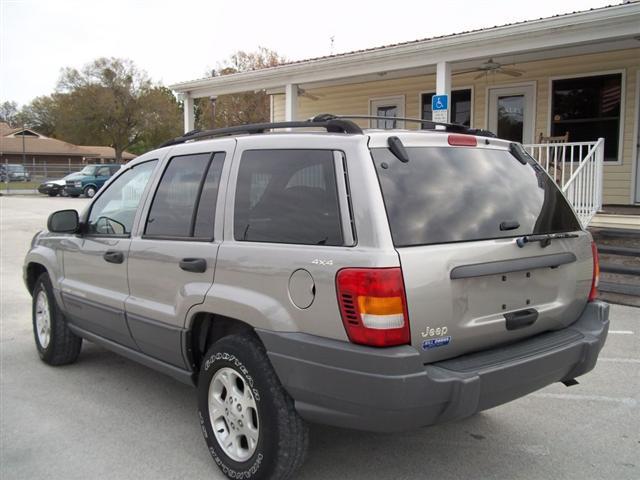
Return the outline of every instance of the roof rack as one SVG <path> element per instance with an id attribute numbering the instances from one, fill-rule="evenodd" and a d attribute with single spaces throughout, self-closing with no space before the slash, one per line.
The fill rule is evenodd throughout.
<path id="1" fill-rule="evenodd" d="M 372 116 L 364 115 L 343 115 L 321 114 L 314 117 L 309 120 L 316 121 L 325 121 L 330 119 L 335 120 L 339 119 L 342 120 L 394 120 L 421 124 L 424 127 L 429 130 L 468 134 L 479 136 L 492 137 L 497 137 L 493 132 L 481 129 L 470 128 L 465 125 L 453 123 L 437 122 L 437 121 L 403 117 Z M 436 127 L 443 127 L 441 130 L 437 130 Z"/>
<path id="2" fill-rule="evenodd" d="M 184 143 L 188 141 L 205 138 L 227 136 L 238 134 L 261 134 L 268 130 L 285 128 L 289 129 L 298 128 L 323 128 L 332 133 L 362 134 L 363 130 L 352 120 L 396 120 L 406 122 L 418 123 L 430 130 L 438 131 L 460 133 L 490 137 L 497 137 L 491 132 L 479 129 L 473 129 L 461 124 L 447 123 L 412 118 L 356 115 L 334 115 L 325 113 L 313 117 L 305 121 L 274 122 L 250 124 L 207 130 L 193 130 L 163 143 L 159 148 Z M 437 127 L 443 127 L 438 130 Z"/>
<path id="3" fill-rule="evenodd" d="M 290 129 L 295 128 L 324 128 L 328 132 L 334 133 L 357 134 L 363 133 L 362 129 L 355 123 L 349 120 L 336 117 L 332 118 L 328 117 L 321 119 L 317 119 L 318 117 L 304 121 L 280 122 L 275 122 L 251 124 L 208 130 L 193 130 L 183 135 L 164 142 L 159 148 L 183 143 L 189 141 L 203 138 L 225 136 L 237 134 L 258 134 L 263 133 L 267 130 L 286 128 Z"/>

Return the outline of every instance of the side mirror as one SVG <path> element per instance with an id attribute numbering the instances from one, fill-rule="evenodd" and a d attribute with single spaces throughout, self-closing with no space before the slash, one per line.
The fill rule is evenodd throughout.
<path id="1" fill-rule="evenodd" d="M 49 216 L 47 223 L 47 227 L 50 232 L 57 233 L 76 233 L 79 228 L 79 218 L 77 210 L 61 210 L 53 213 Z"/>

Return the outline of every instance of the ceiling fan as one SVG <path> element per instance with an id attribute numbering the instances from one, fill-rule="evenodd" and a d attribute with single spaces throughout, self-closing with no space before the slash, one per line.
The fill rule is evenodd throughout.
<path id="1" fill-rule="evenodd" d="M 305 89 L 298 87 L 298 95 L 302 97 L 308 98 L 310 100 L 315 101 L 319 100 L 319 96 L 322 96 L 319 94 L 312 94 L 306 91 Z"/>
<path id="2" fill-rule="evenodd" d="M 476 68 L 459 71 L 452 74 L 457 75 L 469 73 L 474 72 L 481 72 L 473 78 L 477 80 L 490 73 L 494 74 L 499 73 L 514 77 L 519 77 L 523 75 L 523 71 L 511 68 L 505 68 L 501 63 L 495 62 L 491 57 L 489 60 L 481 64 Z"/>

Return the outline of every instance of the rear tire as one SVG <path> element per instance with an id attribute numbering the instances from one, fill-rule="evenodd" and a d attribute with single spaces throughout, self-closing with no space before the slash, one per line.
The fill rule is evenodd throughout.
<path id="1" fill-rule="evenodd" d="M 295 410 L 293 401 L 281 385 L 261 343 L 253 333 L 228 335 L 212 345 L 203 360 L 198 382 L 198 393 L 199 417 L 204 437 L 214 461 L 226 476 L 233 479 L 289 479 L 304 462 L 308 445 L 308 427 Z"/>
<path id="2" fill-rule="evenodd" d="M 76 361 L 81 350 L 82 338 L 75 335 L 67 326 L 64 316 L 58 306 L 54 296 L 50 279 L 48 273 L 44 273 L 39 276 L 33 291 L 32 310 L 32 319 L 35 342 L 40 358 L 46 363 L 53 366 L 69 364 Z"/>

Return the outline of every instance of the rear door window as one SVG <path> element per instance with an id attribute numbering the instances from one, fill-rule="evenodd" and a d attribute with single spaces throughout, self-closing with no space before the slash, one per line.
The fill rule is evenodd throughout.
<path id="1" fill-rule="evenodd" d="M 532 234 L 556 233 L 580 230 L 581 226 L 565 198 L 550 177 L 536 164 L 523 165 L 507 150 L 476 148 L 430 147 L 406 148 L 410 159 L 408 163 L 401 162 L 386 148 L 371 149 L 380 182 L 394 243 L 398 247 L 501 238 Z M 513 228 L 514 222 L 518 224 L 518 228 Z"/>
<path id="2" fill-rule="evenodd" d="M 178 156 L 171 158 L 164 172 L 155 194 L 148 216 L 145 229 L 145 237 L 180 238 L 193 238 L 212 239 L 218 186 L 225 153 L 203 153 L 198 154 Z"/>
<path id="3" fill-rule="evenodd" d="M 244 152 L 241 158 L 237 180 L 234 214 L 234 238 L 239 241 L 247 241 L 315 245 L 343 245 L 343 240 L 336 182 L 333 150 L 256 150 Z"/>

